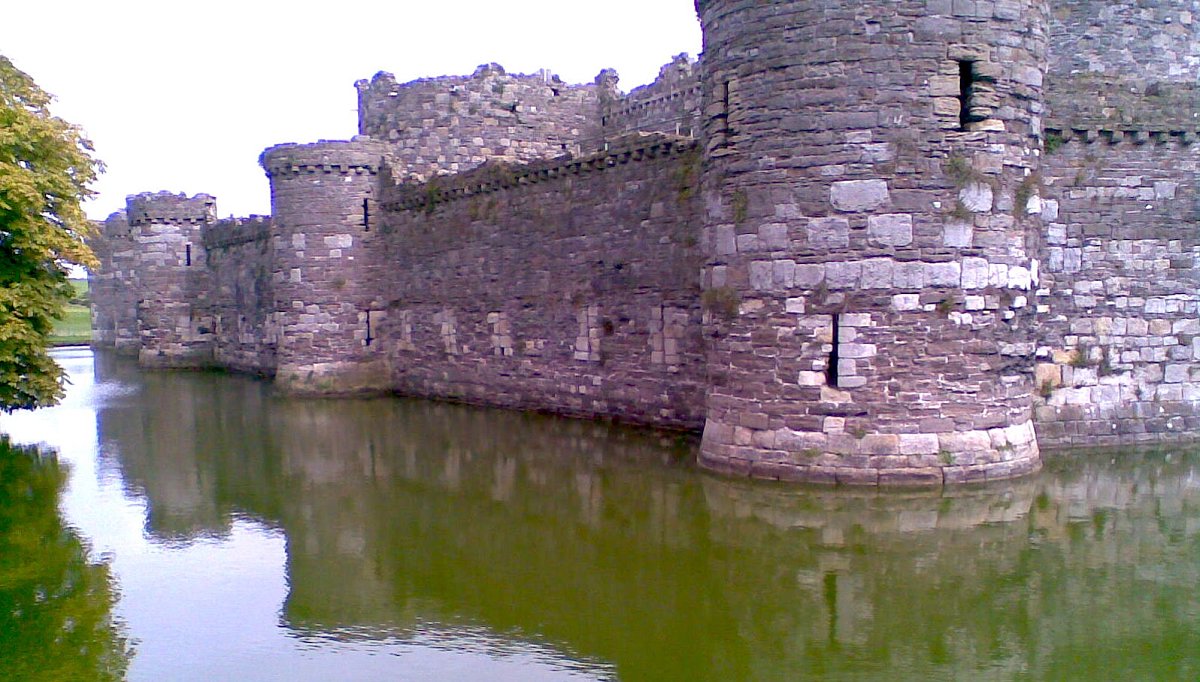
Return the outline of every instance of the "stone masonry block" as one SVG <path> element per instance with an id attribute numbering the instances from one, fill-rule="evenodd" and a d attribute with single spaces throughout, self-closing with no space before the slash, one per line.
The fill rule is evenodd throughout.
<path id="1" fill-rule="evenodd" d="M 840 353 L 840 357 L 850 359 L 862 359 L 875 357 L 877 354 L 877 346 L 874 344 L 858 344 L 853 343 L 849 344 L 841 344 L 839 348 Z"/>
<path id="2" fill-rule="evenodd" d="M 871 180 L 858 180 L 835 182 L 831 188 L 831 203 L 838 210 L 850 212 L 858 212 L 876 209 L 888 203 L 889 199 L 888 185 L 886 181 L 879 179 Z"/>
<path id="3" fill-rule="evenodd" d="M 898 436 L 898 454 L 905 455 L 914 455 L 935 454 L 939 452 L 940 446 L 939 438 L 937 434 L 902 434 Z"/>
<path id="4" fill-rule="evenodd" d="M 760 247 L 769 250 L 780 250 L 785 249 L 789 246 L 788 229 L 788 225 L 781 223 L 768 223 L 760 226 L 758 234 Z"/>
<path id="5" fill-rule="evenodd" d="M 971 224 L 964 222 L 953 222 L 946 224 L 943 228 L 943 245 L 948 247 L 957 248 L 969 248 L 972 246 L 974 229 Z"/>
<path id="6" fill-rule="evenodd" d="M 845 218 L 835 217 L 828 218 L 816 218 L 810 219 L 807 228 L 808 245 L 813 248 L 843 248 L 849 246 L 849 223 Z"/>
<path id="7" fill-rule="evenodd" d="M 948 287 L 956 287 L 960 285 L 961 277 L 961 267 L 959 263 L 955 262 L 947 262 L 943 263 L 933 263 L 927 264 L 925 277 L 927 286 L 937 287 L 941 286 Z"/>
<path id="8" fill-rule="evenodd" d="M 897 263 L 893 271 L 894 277 L 894 286 L 901 289 L 923 289 L 926 285 L 926 264 L 921 262 L 908 262 L 904 263 Z"/>
<path id="9" fill-rule="evenodd" d="M 895 261 L 889 258 L 873 258 L 862 261 L 862 268 L 861 289 L 887 289 L 893 287 Z"/>
<path id="10" fill-rule="evenodd" d="M 986 259 L 974 257 L 963 258 L 962 265 L 962 271 L 961 286 L 965 289 L 978 289 L 986 287 L 989 282 L 989 277 L 990 271 L 988 262 Z"/>
<path id="11" fill-rule="evenodd" d="M 860 262 L 832 262 L 825 265 L 826 282 L 830 289 L 840 289 L 857 288 L 860 283 L 862 267 Z"/>
<path id="12" fill-rule="evenodd" d="M 812 288 L 820 285 L 825 279 L 826 273 L 826 269 L 824 265 L 816 264 L 801 264 L 796 266 L 794 274 L 794 286 L 805 288 Z"/>
<path id="13" fill-rule="evenodd" d="M 959 190 L 959 200 L 968 211 L 975 213 L 983 213 L 991 211 L 994 199 L 992 187 L 985 183 L 971 183 Z"/>
<path id="14" fill-rule="evenodd" d="M 870 313 L 845 313 L 840 318 L 840 325 L 847 327 L 868 327 L 872 326 L 872 321 Z"/>
<path id="15" fill-rule="evenodd" d="M 913 242 L 913 223 L 912 216 L 908 214 L 882 214 L 868 217 L 868 234 L 871 240 L 877 243 L 888 246 L 907 246 Z"/>
<path id="16" fill-rule="evenodd" d="M 892 297 L 892 309 L 902 312 L 916 310 L 920 308 L 920 294 L 897 294 Z"/>

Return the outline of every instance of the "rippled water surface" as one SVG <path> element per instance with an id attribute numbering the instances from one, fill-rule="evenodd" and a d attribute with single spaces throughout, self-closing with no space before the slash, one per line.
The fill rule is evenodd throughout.
<path id="1" fill-rule="evenodd" d="M 276 396 L 266 382 L 224 374 L 143 372 L 127 361 L 74 349 L 58 354 L 74 383 L 60 407 L 0 418 L 13 444 L 44 444 L 40 456 L 7 450 L 0 457 L 33 457 L 34 467 L 0 469 L 0 561 L 0 669 L 35 678 L 55 647 L 79 654 L 75 666 L 139 680 L 365 680 L 1200 679 L 1200 449 L 1186 448 L 1054 457 L 1038 477 L 997 486 L 930 492 L 880 492 L 755 484 L 712 477 L 691 467 L 692 440 L 607 425 L 409 400 L 295 400 Z M 31 478 L 62 477 L 61 516 L 34 511 Z M 4 581 L 6 567 L 49 566 L 47 547 L 63 560 L 59 577 Z M 12 530 L 35 525 L 56 540 L 34 541 Z"/>

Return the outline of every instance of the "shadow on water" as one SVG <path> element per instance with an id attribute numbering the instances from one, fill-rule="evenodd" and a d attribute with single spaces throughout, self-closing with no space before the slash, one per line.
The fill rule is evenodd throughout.
<path id="1" fill-rule="evenodd" d="M 218 374 L 143 373 L 122 360 L 96 357 L 100 452 L 149 503 L 148 532 L 168 544 L 227 534 L 233 519 L 249 514 L 286 533 L 289 591 L 282 618 L 295 637 L 424 637 L 441 630 L 485 628 L 513 639 L 547 643 L 580 659 L 610 663 L 622 679 L 783 679 L 801 671 L 834 679 L 876 675 L 926 679 L 1196 679 L 1200 671 L 1200 455 L 1194 449 L 1054 459 L 1038 477 L 988 487 L 929 492 L 884 492 L 779 486 L 713 478 L 682 463 L 692 443 L 661 434 L 599 424 L 409 400 L 307 401 L 278 398 L 264 382 Z"/>
<path id="2" fill-rule="evenodd" d="M 0 436 L 0 680 L 123 680 L 131 652 L 122 630 L 111 618 L 116 596 L 108 565 L 94 562 L 75 531 L 65 527 L 57 505 L 68 474 L 53 452 L 11 445 L 7 437 Z"/>

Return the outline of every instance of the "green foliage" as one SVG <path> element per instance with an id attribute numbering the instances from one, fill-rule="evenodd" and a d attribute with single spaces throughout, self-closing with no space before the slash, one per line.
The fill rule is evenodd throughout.
<path id="1" fill-rule="evenodd" d="M 951 156 L 943 163 L 943 172 L 954 182 L 955 186 L 961 189 L 973 184 L 991 184 L 993 180 L 983 173 L 974 168 L 967 158 L 960 156 Z"/>
<path id="2" fill-rule="evenodd" d="M 425 201 L 424 210 L 427 215 L 433 213 L 439 204 L 443 202 L 443 196 L 439 185 L 435 176 L 427 182 L 424 189 L 425 197 Z"/>
<path id="3" fill-rule="evenodd" d="M 1046 155 L 1054 154 L 1065 142 L 1065 140 L 1061 134 L 1053 132 L 1048 132 L 1045 139 L 1044 146 L 1044 151 Z"/>
<path id="4" fill-rule="evenodd" d="M 704 291 L 701 297 L 702 306 L 704 310 L 728 319 L 733 319 L 737 317 L 740 308 L 741 298 L 737 291 L 729 287 L 716 287 Z"/>
<path id="5" fill-rule="evenodd" d="M 76 534 L 64 525 L 58 511 L 59 493 L 66 481 L 66 473 L 55 457 L 31 448 L 17 448 L 0 438 L 0 662 L 0 678 L 16 680 L 124 680 L 130 654 L 128 642 L 111 618 L 115 595 L 108 565 L 89 562 L 88 552 Z"/>
<path id="6" fill-rule="evenodd" d="M 1069 363 L 1070 367 L 1081 368 L 1090 366 L 1090 347 L 1085 345 L 1081 345 L 1073 351 Z"/>
<path id="7" fill-rule="evenodd" d="M 76 293 L 67 278 L 67 263 L 94 265 L 94 258 L 84 241 L 93 230 L 81 206 L 100 167 L 80 130 L 49 113 L 50 97 L 7 59 L 0 55 L 0 410 L 30 409 L 55 403 L 62 395 L 62 371 L 46 352 L 55 320 L 63 318 L 64 306 Z"/>
<path id="8" fill-rule="evenodd" d="M 1015 216 L 1019 217 L 1027 214 L 1029 201 L 1039 190 L 1041 186 L 1041 179 L 1039 175 L 1035 173 L 1025 177 L 1017 187 L 1014 198 L 1013 212 Z"/>
<path id="9" fill-rule="evenodd" d="M 90 304 L 90 286 L 88 280 L 84 279 L 72 279 L 70 282 L 74 290 L 74 294 L 68 304 L 88 307 Z"/>
<path id="10" fill-rule="evenodd" d="M 699 180 L 701 156 L 698 150 L 694 150 L 687 153 L 685 157 L 674 173 L 674 182 L 676 189 L 677 200 L 681 203 L 685 202 L 696 194 Z"/>
<path id="11" fill-rule="evenodd" d="M 746 220 L 748 212 L 748 196 L 744 189 L 739 189 L 732 195 L 732 205 L 734 222 L 740 225 Z"/>
<path id="12" fill-rule="evenodd" d="M 974 215 L 961 199 L 956 199 L 955 205 L 951 211 L 951 216 L 960 221 L 966 222 L 972 220 Z"/>

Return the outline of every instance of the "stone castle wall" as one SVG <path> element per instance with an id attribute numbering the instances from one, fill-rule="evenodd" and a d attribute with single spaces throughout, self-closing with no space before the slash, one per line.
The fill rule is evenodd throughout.
<path id="1" fill-rule="evenodd" d="M 212 283 L 210 313 L 214 322 L 213 362 L 219 366 L 249 373 L 273 375 L 277 366 L 276 351 L 278 344 L 278 316 L 275 312 L 274 287 L 271 264 L 274 260 L 271 235 L 273 226 L 270 218 L 256 216 L 246 219 L 230 219 L 216 222 L 205 231 L 203 241 Z"/>
<path id="2" fill-rule="evenodd" d="M 1200 9 L 1193 0 L 1139 1 L 1055 0 L 1051 24 L 1052 46 L 1046 101 L 1052 120 L 1061 128 L 1160 131 L 1195 130 L 1197 122 L 1193 114 L 1200 109 L 1200 90 L 1196 89 L 1200 73 Z"/>
<path id="3" fill-rule="evenodd" d="M 96 248 L 105 266 L 95 277 L 95 342 L 138 354 L 151 366 L 218 366 L 271 375 L 285 392 L 321 395 L 380 391 L 704 431 L 699 461 L 708 468 L 737 475 L 856 484 L 937 484 L 1011 477 L 1040 467 L 1039 446 L 1179 440 L 1200 433 L 1200 255 L 1196 99 L 1192 3 L 900 0 L 891 3 L 699 1 L 706 53 L 697 63 L 680 54 L 654 82 L 625 95 L 608 69 L 590 85 L 565 85 L 547 73 L 516 77 L 491 64 L 471 75 L 398 83 L 387 73 L 358 83 L 361 137 L 272 147 L 260 159 L 271 182 L 273 217 L 217 223 L 211 196 L 139 195 L 105 224 Z"/>
<path id="4" fill-rule="evenodd" d="M 698 150 L 690 140 L 639 135 L 612 142 L 609 152 L 518 167 L 488 166 L 430 187 L 401 186 L 384 191 L 387 275 L 383 289 L 389 296 L 380 338 L 390 357 L 394 389 L 405 394 L 693 429 L 702 426 L 705 383 L 704 343 L 700 336 L 699 257 Z"/>
<path id="5" fill-rule="evenodd" d="M 98 272 L 92 273 L 90 286 L 93 316 L 92 323 L 94 343 L 112 348 L 123 354 L 136 356 L 140 348 L 137 318 L 137 289 L 138 251 L 125 211 L 119 211 L 109 216 L 98 228 L 99 235 L 91 242 L 95 254 L 102 267 Z"/>
<path id="6" fill-rule="evenodd" d="M 433 78 L 399 85 L 391 74 L 381 72 L 369 80 L 359 81 L 359 133 L 390 144 L 394 172 L 398 178 L 427 179 L 441 172 L 465 171 L 491 159 L 517 162 L 591 150 L 599 140 L 595 114 L 598 104 L 596 86 L 566 84 L 547 72 L 531 75 L 509 74 L 497 64 L 481 66 L 472 76 Z"/>
<path id="7" fill-rule="evenodd" d="M 1038 406 L 1039 437 L 1044 444 L 1111 444 L 1155 441 L 1200 429 L 1200 235 L 1195 226 L 1200 201 L 1193 178 L 1200 167 L 1200 146 L 1184 141 L 1181 134 L 1123 135 L 1119 132 L 1065 131 L 1071 137 L 1044 157 L 1047 293 L 1039 327 Z"/>
<path id="8" fill-rule="evenodd" d="M 601 127 L 606 138 L 634 132 L 658 132 L 692 137 L 699 134 L 701 101 L 700 64 L 691 60 L 687 54 L 680 54 L 662 68 L 656 82 L 636 88 L 624 97 L 616 89 L 615 75 L 612 71 L 602 73 L 599 80 L 601 88 Z"/>
<path id="9" fill-rule="evenodd" d="M 1200 78 L 1200 10 L 1194 0 L 1053 0 L 1050 29 L 1054 37 L 1049 70 L 1057 75 L 1104 74 L 1112 82 L 1122 80 L 1147 84 L 1155 82 L 1194 82 Z"/>
<path id="10" fill-rule="evenodd" d="M 1053 3 L 1050 71 L 1047 82 L 1048 134 L 1043 163 L 1046 280 L 1039 324 L 1036 413 L 1040 442 L 1053 445 L 1111 444 L 1170 440 L 1200 428 L 1200 377 L 1196 373 L 1200 327 L 1200 237 L 1194 229 L 1200 212 L 1196 183 L 1200 152 L 1196 143 L 1200 41 L 1196 3 L 1186 0 L 1155 2 L 1064 0 Z"/>

